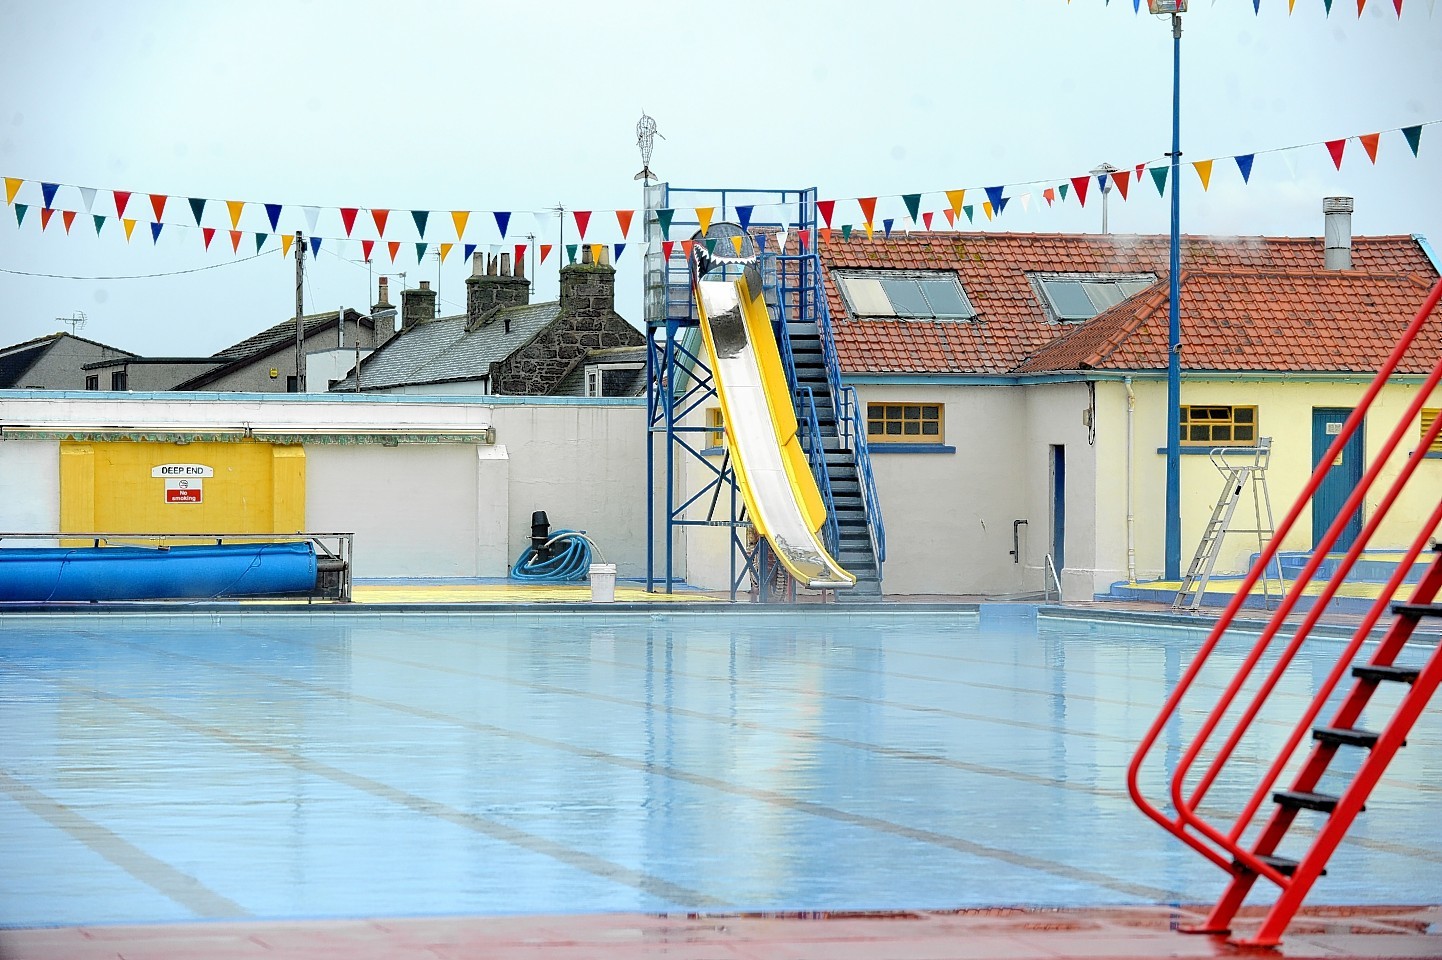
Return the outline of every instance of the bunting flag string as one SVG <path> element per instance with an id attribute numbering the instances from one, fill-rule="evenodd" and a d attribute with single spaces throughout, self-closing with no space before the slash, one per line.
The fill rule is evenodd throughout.
<path id="1" fill-rule="evenodd" d="M 973 225 L 978 209 L 987 222 L 1004 217 L 1012 200 L 1020 198 L 1022 210 L 1029 211 L 1034 193 L 1050 209 L 1074 199 L 1083 208 L 1094 193 L 1114 190 L 1123 202 L 1131 198 L 1130 187 L 1150 176 L 1159 196 L 1166 196 L 1171 167 L 1164 157 L 1105 173 L 962 188 L 815 201 L 818 226 L 825 238 L 838 226 L 844 240 L 860 225 L 869 237 L 879 227 L 888 238 L 898 231 L 931 230 L 940 211 L 948 228 L 956 228 L 962 215 Z M 411 209 L 415 238 L 387 239 L 390 209 L 355 206 L 329 207 L 234 200 L 222 200 L 227 215 L 216 224 L 209 198 L 145 192 L 155 219 L 148 219 L 154 245 L 178 231 L 194 230 L 208 252 L 216 231 L 228 221 L 235 253 L 243 232 L 258 238 L 258 249 L 271 234 L 282 236 L 282 253 L 288 256 L 297 215 L 311 228 L 305 234 L 313 254 L 344 239 L 359 243 L 367 260 L 377 242 L 384 242 L 393 262 L 405 239 L 414 239 L 418 260 L 429 253 L 444 260 L 452 245 L 427 241 L 432 211 Z M 128 243 L 139 219 L 126 216 L 134 192 L 6 176 L 4 195 L 19 228 L 24 227 L 29 209 L 40 207 L 39 230 L 46 231 L 57 209 L 67 235 L 81 211 L 91 218 L 98 236 L 110 216 L 120 220 Z M 1423 130 L 1442 121 L 1433 121 L 1310 143 L 1190 161 L 1203 191 L 1208 191 L 1219 159 L 1233 163 L 1243 185 L 1249 185 L 1258 155 L 1279 154 L 1296 176 L 1295 160 L 1301 152 L 1322 146 L 1335 171 L 1359 160 L 1347 160 L 1348 141 L 1357 140 L 1371 165 L 1377 164 L 1389 135 L 1401 133 L 1408 150 L 1399 156 L 1419 157 Z M 570 210 L 582 246 L 609 247 L 615 260 L 625 251 L 636 210 L 613 210 L 616 236 L 586 238 L 595 210 Z M 722 212 L 749 231 L 755 223 L 775 223 L 774 210 L 791 208 L 793 204 L 746 204 Z M 669 259 L 681 238 L 672 239 L 678 209 L 648 210 L 661 230 L 662 251 Z M 688 233 L 696 226 L 708 231 L 718 212 L 716 207 L 679 208 Z M 527 211 L 545 240 L 560 223 L 556 211 Z M 505 240 L 515 220 L 516 211 L 491 211 L 496 235 Z M 473 210 L 448 210 L 458 242 L 467 234 Z M 361 211 L 367 212 L 376 236 L 356 236 Z M 859 222 L 839 223 L 838 202 L 856 214 Z M 968 190 L 985 194 L 983 202 L 967 204 Z M 322 215 L 334 217 L 325 224 L 332 234 L 318 231 Z M 478 246 L 468 242 L 463 244 L 467 262 Z M 543 243 L 540 261 L 544 263 L 553 244 Z M 242 221 L 249 219 L 257 230 L 242 230 Z"/>
<path id="2" fill-rule="evenodd" d="M 1325 17 L 1329 17 L 1334 4 L 1334 0 L 1319 0 Z M 1403 12 L 1404 0 L 1392 0 L 1396 18 L 1400 20 Z M 1359 20 L 1363 15 L 1368 0 L 1357 0 L 1357 15 Z M 1287 0 L 1287 12 L 1289 17 L 1295 14 L 1297 0 Z M 1262 0 L 1251 0 L 1254 10 L 1254 16 L 1260 16 Z M 1140 14 L 1141 0 L 1133 0 L 1134 14 Z M 1432 16 L 1435 9 L 1435 3 L 1429 3 L 1428 16 Z M 1318 5 L 1318 0 L 1309 0 L 1314 8 Z M 1105 0 L 1104 5 L 1109 6 L 1111 0 Z M 1066 0 L 1067 4 L 1071 4 L 1072 0 Z"/>

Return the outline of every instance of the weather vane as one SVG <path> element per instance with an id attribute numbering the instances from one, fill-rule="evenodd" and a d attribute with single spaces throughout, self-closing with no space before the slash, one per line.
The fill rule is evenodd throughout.
<path id="1" fill-rule="evenodd" d="M 654 119 L 645 114 L 644 110 L 637 124 L 637 145 L 640 151 L 643 162 L 643 169 L 633 179 L 647 181 L 658 179 L 648 166 L 653 150 L 654 138 L 659 136 L 664 140 L 664 135 L 659 134 Z"/>

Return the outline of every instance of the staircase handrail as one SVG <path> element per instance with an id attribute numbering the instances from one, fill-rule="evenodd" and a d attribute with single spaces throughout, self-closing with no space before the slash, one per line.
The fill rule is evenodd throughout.
<path id="1" fill-rule="evenodd" d="M 823 540 L 829 551 L 836 557 L 839 550 L 839 530 L 829 472 L 827 468 L 825 446 L 820 429 L 814 394 L 809 386 L 803 385 L 795 388 L 794 398 L 798 416 L 798 435 L 815 479 L 825 507 L 826 517 L 823 527 Z"/>
<path id="2" fill-rule="evenodd" d="M 1128 768 L 1127 786 L 1134 803 L 1144 814 L 1222 868 L 1230 870 L 1233 861 L 1285 888 L 1288 878 L 1241 846 L 1241 837 L 1324 703 L 1388 606 L 1391 594 L 1385 592 L 1370 610 L 1304 717 L 1254 792 L 1232 831 L 1224 833 L 1205 821 L 1197 811 L 1200 804 L 1315 625 L 1420 462 L 1421 455 L 1442 431 L 1442 418 L 1437 418 L 1403 467 L 1284 651 L 1188 797 L 1185 784 L 1193 765 L 1303 595 L 1305 589 L 1406 434 L 1442 377 L 1442 357 L 1438 360 L 1359 483 L 1354 488 L 1236 674 L 1178 762 L 1170 783 L 1170 798 L 1177 815 L 1173 820 L 1143 795 L 1139 783 L 1141 767 L 1256 584 L 1344 448 L 1442 298 L 1442 283 L 1439 279 L 1333 441 L 1276 532 L 1213 627 L 1139 745 Z M 1392 579 L 1399 584 L 1442 515 L 1441 503 Z"/>
<path id="3" fill-rule="evenodd" d="M 863 505 L 874 554 L 876 558 L 878 577 L 886 557 L 886 543 L 884 523 L 874 477 L 866 431 L 866 424 L 853 386 L 842 387 L 842 408 L 846 414 L 838 420 L 838 436 L 841 432 L 840 425 L 844 423 L 849 440 L 863 497 Z"/>

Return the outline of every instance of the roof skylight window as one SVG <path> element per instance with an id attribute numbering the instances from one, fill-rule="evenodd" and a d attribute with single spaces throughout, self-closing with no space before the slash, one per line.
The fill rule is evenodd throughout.
<path id="1" fill-rule="evenodd" d="M 1052 274 L 1035 277 L 1036 283 L 1053 318 L 1059 321 L 1084 321 L 1134 296 L 1154 283 L 1156 278 L 1151 275 L 1074 275 Z"/>
<path id="2" fill-rule="evenodd" d="M 837 276 L 853 316 L 860 318 L 887 318 L 953 320 L 969 320 L 977 315 L 955 274 L 943 271 L 886 271 Z"/>

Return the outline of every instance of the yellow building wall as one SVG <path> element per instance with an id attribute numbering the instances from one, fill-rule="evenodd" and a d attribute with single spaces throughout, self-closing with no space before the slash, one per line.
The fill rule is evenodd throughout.
<path id="1" fill-rule="evenodd" d="M 277 445 L 250 441 L 177 444 L 121 440 L 105 442 L 63 442 L 60 451 L 60 531 L 70 533 L 298 533 L 305 529 L 305 452 L 302 446 Z M 205 465 L 213 469 L 214 476 L 200 480 L 201 500 L 198 504 L 166 502 L 166 479 L 152 476 L 153 467 L 176 463 Z"/>

